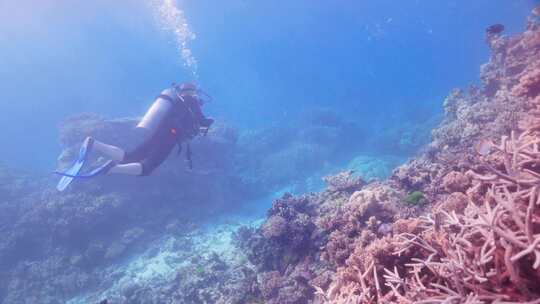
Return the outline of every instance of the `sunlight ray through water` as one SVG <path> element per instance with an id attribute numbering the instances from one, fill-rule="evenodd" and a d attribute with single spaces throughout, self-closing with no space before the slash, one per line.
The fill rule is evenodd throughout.
<path id="1" fill-rule="evenodd" d="M 198 62 L 189 46 L 190 41 L 196 39 L 196 35 L 189 25 L 184 13 L 184 12 L 175 0 L 152 0 L 152 6 L 157 20 L 162 30 L 169 32 L 174 35 L 174 40 L 180 57 L 183 64 L 189 71 L 196 80 L 198 77 Z"/>

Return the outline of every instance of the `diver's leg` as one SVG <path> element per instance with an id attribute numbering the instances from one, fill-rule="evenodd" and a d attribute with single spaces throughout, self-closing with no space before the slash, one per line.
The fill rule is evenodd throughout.
<path id="1" fill-rule="evenodd" d="M 143 171 L 143 167 L 141 163 L 135 162 L 137 163 L 118 164 L 111 168 L 107 173 L 108 174 L 117 174 L 134 175 L 138 175 L 136 176 L 142 175 Z"/>
<path id="2" fill-rule="evenodd" d="M 138 175 L 143 175 L 144 171 L 144 165 L 141 163 L 125 163 L 119 164 L 113 160 L 108 160 L 108 161 L 90 171 L 85 174 L 74 176 L 70 174 L 62 173 L 57 174 L 62 175 L 68 177 L 91 178 L 100 175 L 115 174 Z"/>
<path id="3" fill-rule="evenodd" d="M 88 175 L 111 174 L 120 174 L 144 176 L 148 175 L 158 166 L 164 161 L 176 144 L 176 135 L 167 130 L 163 130 L 147 138 L 132 151 L 126 152 L 123 149 L 94 140 L 93 147 L 98 151 L 112 158 L 111 160 L 95 171 Z"/>
<path id="4" fill-rule="evenodd" d="M 109 174 L 143 175 L 144 171 L 144 166 L 141 161 L 157 143 L 151 138 L 146 138 L 142 144 L 141 144 L 131 152 L 126 152 L 121 148 L 98 141 L 91 137 L 87 137 L 83 144 L 84 148 L 89 151 L 93 149 L 111 158 L 100 166 L 85 174 L 77 175 L 77 177 L 93 177 L 98 175 Z M 69 171 L 68 174 L 58 173 L 67 177 L 73 177 Z M 142 138 L 145 133 L 139 132 Z"/>
<path id="5" fill-rule="evenodd" d="M 102 153 L 108 156 L 115 161 L 119 162 L 123 160 L 125 155 L 126 154 L 124 150 L 116 146 L 106 144 L 94 139 L 93 146 L 93 148 Z"/>
<path id="6" fill-rule="evenodd" d="M 145 158 L 140 161 L 142 168 L 142 176 L 147 176 L 151 174 L 154 170 L 162 164 L 171 152 L 177 143 L 176 135 L 170 132 L 162 132 L 156 136 L 157 140 L 159 144 L 154 145 L 152 150 L 148 154 Z"/>

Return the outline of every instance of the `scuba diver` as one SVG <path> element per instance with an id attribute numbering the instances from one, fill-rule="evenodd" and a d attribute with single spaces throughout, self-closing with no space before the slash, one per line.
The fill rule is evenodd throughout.
<path id="1" fill-rule="evenodd" d="M 87 137 L 80 148 L 79 155 L 73 166 L 65 172 L 54 172 L 62 177 L 57 186 L 58 191 L 63 191 L 76 178 L 88 178 L 112 173 L 140 176 L 147 176 L 166 159 L 174 147 L 178 144 L 180 153 L 183 142 L 187 142 L 186 155 L 190 169 L 192 168 L 189 141 L 198 135 L 206 135 L 214 120 L 204 116 L 201 108 L 205 102 L 210 101 L 210 96 L 193 84 L 185 82 L 178 85 L 173 84 L 170 88 L 163 90 L 137 125 L 135 130 L 144 133 L 146 138 L 133 151 L 125 151 L 121 148 L 101 142 L 91 137 Z M 89 154 L 93 149 L 111 158 L 107 162 L 85 174 L 79 174 L 85 163 Z"/>

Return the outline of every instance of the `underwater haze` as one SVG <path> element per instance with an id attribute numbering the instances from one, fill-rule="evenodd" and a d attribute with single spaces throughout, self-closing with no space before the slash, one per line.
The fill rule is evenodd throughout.
<path id="1" fill-rule="evenodd" d="M 404 120 L 425 119 L 440 112 L 441 100 L 451 88 L 476 81 L 479 66 L 488 57 L 488 49 L 483 40 L 485 27 L 495 23 L 503 23 L 510 34 L 524 28 L 524 18 L 536 1 L 485 0 L 469 1 L 294 1 L 160 1 L 156 0 L 96 1 L 7 1 L 0 2 L 0 109 L 3 113 L 0 158 L 11 167 L 51 171 L 60 150 L 57 142 L 59 122 L 68 116 L 83 112 L 92 112 L 111 117 L 141 116 L 157 94 L 171 83 L 192 80 L 201 85 L 215 99 L 206 110 L 216 117 L 243 128 L 255 128 L 294 118 L 300 111 L 314 107 L 327 107 L 354 117 L 366 128 L 374 124 L 397 124 Z"/>
<path id="2" fill-rule="evenodd" d="M 0 269 L 0 303 L 136 304 L 159 303 L 191 304 L 474 303 L 539 303 L 540 259 L 539 129 L 540 89 L 540 2 L 527 0 L 287 0 L 258 1 L 240 0 L 0 0 Z"/>

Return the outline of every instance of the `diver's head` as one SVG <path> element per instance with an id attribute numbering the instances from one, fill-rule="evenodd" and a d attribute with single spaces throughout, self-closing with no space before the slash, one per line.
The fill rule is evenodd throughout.
<path id="1" fill-rule="evenodd" d="M 183 95 L 193 95 L 197 93 L 198 89 L 198 88 L 195 84 L 187 82 L 183 82 L 182 84 L 176 85 L 176 87 L 179 93 Z"/>
<path id="2" fill-rule="evenodd" d="M 212 99 L 210 96 L 196 85 L 192 83 L 188 82 L 184 82 L 177 85 L 174 85 L 174 87 L 180 96 L 185 97 L 191 97 L 195 99 L 196 99 L 201 106 L 206 103 L 210 102 Z"/>
<path id="3" fill-rule="evenodd" d="M 207 102 L 211 102 L 211 97 L 205 92 L 192 83 L 186 82 L 177 85 L 173 85 L 174 89 L 183 101 L 185 105 L 187 105 L 195 117 L 200 127 L 206 128 L 206 131 L 213 124 L 214 120 L 206 117 L 202 112 L 202 106 Z"/>

